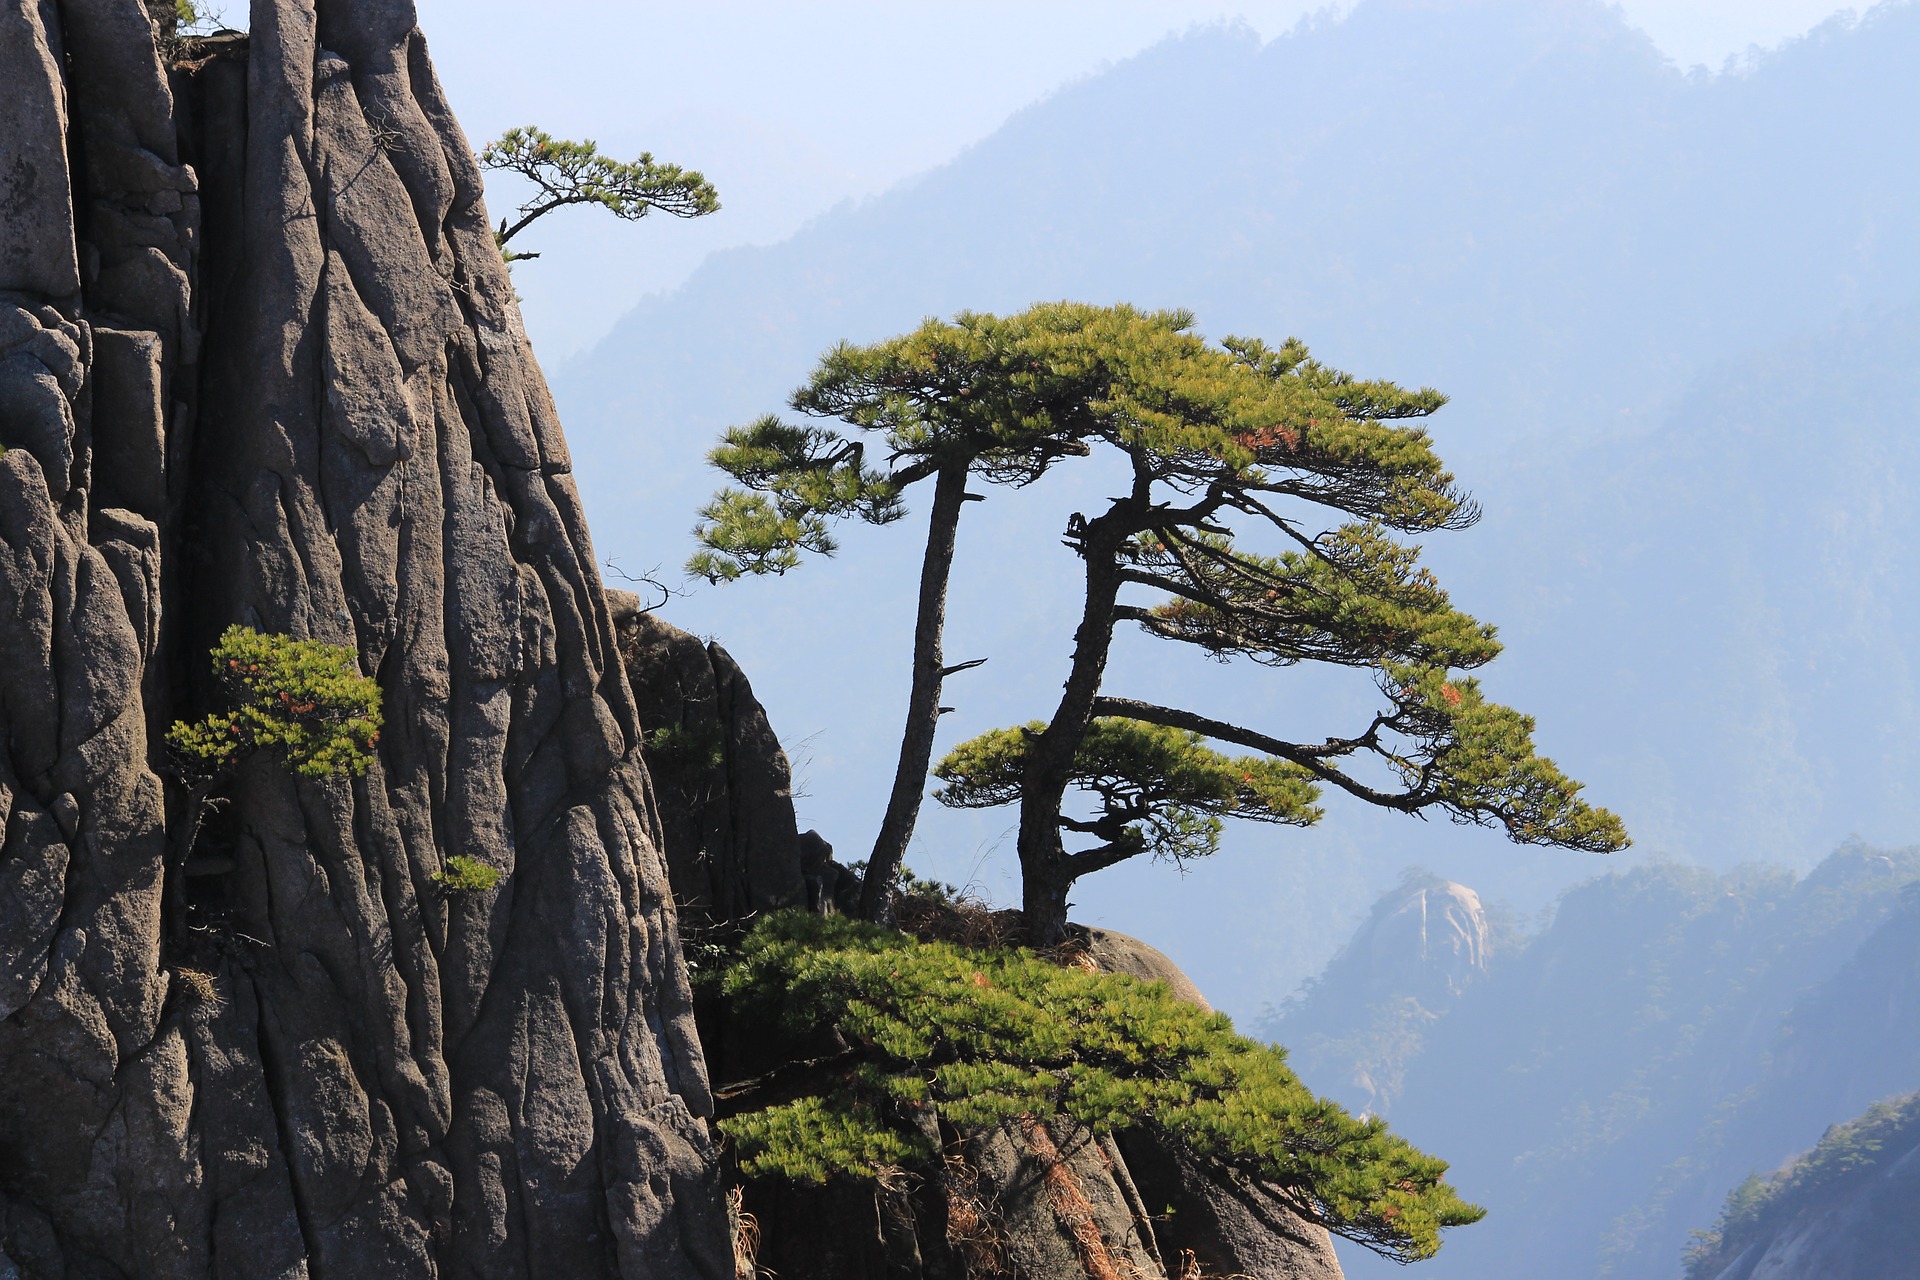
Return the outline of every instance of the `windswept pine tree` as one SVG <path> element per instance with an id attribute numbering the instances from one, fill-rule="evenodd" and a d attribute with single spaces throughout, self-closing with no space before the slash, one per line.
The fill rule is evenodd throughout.
<path id="1" fill-rule="evenodd" d="M 1479 512 L 1444 468 L 1419 423 L 1445 403 L 1437 392 L 1359 380 L 1312 360 L 1304 345 L 1229 338 L 1217 347 L 1191 332 L 1191 316 L 1082 308 L 1071 360 L 1108 378 L 1085 403 L 1081 439 L 1119 450 L 1131 470 L 1131 487 L 1096 516 L 1072 515 L 1066 537 L 1085 565 L 1085 597 L 1063 697 L 1046 724 L 993 732 L 959 746 L 940 763 L 941 800 L 961 808 L 1020 803 L 1019 851 L 1028 936 L 1045 945 L 1063 936 L 1071 884 L 1081 876 L 1146 852 L 1178 862 L 1214 851 L 1224 816 L 1307 826 L 1321 817 L 1315 800 L 1327 785 L 1379 807 L 1501 826 L 1514 841 L 1605 852 L 1627 843 L 1619 819 L 1578 799 L 1579 786 L 1533 749 L 1530 718 L 1487 700 L 1467 675 L 1500 652 L 1492 628 L 1459 611 L 1402 536 L 1468 527 Z M 1346 736 L 1298 737 L 1105 693 L 1102 685 L 1116 626 L 1125 622 L 1218 659 L 1281 668 L 1312 662 L 1374 671 L 1384 706 Z M 1090 792 L 1098 808 L 1090 819 L 1067 810 L 1069 788 Z M 1210 738 L 1261 753 L 1235 761 L 1206 745 Z M 1092 836 L 1096 843 L 1069 851 L 1063 833 Z M 1273 550 L 1243 544 L 1243 531 L 1265 535 Z"/>
<path id="2" fill-rule="evenodd" d="M 1050 721 L 976 737 L 940 762 L 941 800 L 963 808 L 1019 802 L 1024 903 L 1031 938 L 1049 944 L 1064 930 L 1069 887 L 1079 877 L 1145 852 L 1179 862 L 1214 852 L 1227 816 L 1296 826 L 1319 820 L 1318 794 L 1329 785 L 1378 806 L 1503 826 L 1514 840 L 1606 851 L 1626 843 L 1618 819 L 1577 799 L 1579 787 L 1533 750 L 1530 719 L 1484 699 L 1468 672 L 1500 652 L 1492 629 L 1457 610 L 1402 535 L 1465 528 L 1478 517 L 1417 424 L 1445 403 L 1439 393 L 1358 380 L 1313 361 L 1302 344 L 1230 339 L 1215 346 L 1194 333 L 1191 313 L 1051 302 L 1006 318 L 969 313 L 869 347 L 838 346 L 790 401 L 801 413 L 843 420 L 886 447 L 888 471 L 868 466 L 865 438 L 768 417 L 729 432 L 709 458 L 741 484 L 704 507 L 691 571 L 716 581 L 792 569 L 803 552 L 834 553 L 830 522 L 849 517 L 884 525 L 902 516 L 902 491 L 931 477 L 935 487 L 921 586 L 909 710 L 889 808 L 870 861 L 863 909 L 882 920 L 922 799 L 947 668 L 942 657 L 946 589 L 969 477 L 1022 486 L 1040 479 L 1056 461 L 1108 447 L 1125 457 L 1133 483 L 1103 514 L 1070 518 L 1066 538 L 1086 565 L 1086 594 L 1063 698 Z M 1299 740 L 1177 709 L 1106 695 L 1101 687 L 1116 626 L 1125 621 L 1218 658 L 1279 668 L 1309 662 L 1373 670 L 1387 705 L 1354 736 Z M 1066 810 L 1069 787 L 1092 794 L 1098 811 L 1084 818 Z M 1235 524 L 1277 540 L 1272 550 L 1240 545 Z M 1207 745 L 1211 738 L 1260 753 L 1232 758 Z M 1062 831 L 1095 839 L 1070 853 Z"/>
<path id="3" fill-rule="evenodd" d="M 539 258 L 539 254 L 508 250 L 508 242 L 539 219 L 559 209 L 577 205 L 598 205 L 622 220 L 635 221 L 656 210 L 681 219 L 708 215 L 720 209 L 717 191 L 701 173 L 656 160 L 649 152 L 630 162 L 618 161 L 599 151 L 595 142 L 557 139 L 534 126 L 514 127 L 483 147 L 475 158 L 482 169 L 514 173 L 532 185 L 532 193 L 518 209 L 516 219 L 501 218 L 494 235 L 507 262 Z"/>

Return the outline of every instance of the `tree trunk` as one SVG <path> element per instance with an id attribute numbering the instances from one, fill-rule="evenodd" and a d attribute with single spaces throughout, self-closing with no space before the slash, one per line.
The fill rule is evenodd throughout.
<path id="1" fill-rule="evenodd" d="M 940 711 L 939 704 L 944 673 L 942 641 L 949 578 L 969 470 L 966 461 L 945 465 L 937 475 L 920 586 L 910 695 L 899 760 L 888 807 L 868 863 L 861 903 L 863 917 L 878 923 L 892 923 L 892 890 L 914 829 L 923 798 Z"/>
<path id="2" fill-rule="evenodd" d="M 1087 526 L 1082 545 L 1087 587 L 1082 621 L 1076 633 L 1072 665 L 1061 701 L 1046 730 L 1031 744 L 1023 780 L 1018 848 L 1023 880 L 1023 907 L 1030 943 L 1037 947 L 1053 946 L 1064 938 L 1068 907 L 1067 896 L 1074 879 L 1061 838 L 1059 819 L 1065 791 L 1071 781 L 1073 761 L 1091 723 L 1093 704 L 1099 693 L 1113 633 L 1115 603 L 1122 583 L 1117 556 L 1126 537 L 1137 528 L 1138 494 L 1134 500 L 1123 500 Z"/>

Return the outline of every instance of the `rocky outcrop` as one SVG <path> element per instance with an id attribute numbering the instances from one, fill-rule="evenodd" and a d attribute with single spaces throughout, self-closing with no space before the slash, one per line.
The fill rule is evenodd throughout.
<path id="1" fill-rule="evenodd" d="M 1143 1127 L 1100 1137 L 1061 1117 L 1042 1123 L 1030 1117 L 990 1128 L 958 1128 L 924 1111 L 917 1120 L 944 1157 L 935 1169 L 905 1170 L 877 1187 L 841 1182 L 813 1188 L 775 1177 L 748 1181 L 743 1207 L 755 1218 L 759 1265 L 786 1280 L 1340 1280 L 1342 1273 L 1328 1233 L 1276 1190 L 1196 1161 L 1176 1142 Z M 717 1005 L 703 1023 L 718 1079 L 764 1086 L 800 1065 L 823 1063 L 847 1047 L 828 1030 L 802 1043 L 775 1043 L 764 1028 L 739 1026 Z M 1161 952 L 1127 935 L 1075 926 L 1064 960 L 1168 984 L 1175 994 L 1206 1004 L 1190 980 Z M 926 911 L 904 912 L 938 934 L 972 933 L 963 922 L 930 923 Z"/>
<path id="2" fill-rule="evenodd" d="M 703 641 L 640 608 L 637 596 L 610 591 L 619 644 L 646 731 L 645 754 L 659 793 L 664 846 L 675 895 L 690 919 L 709 924 L 744 921 L 761 912 L 809 904 L 808 870 L 813 872 L 813 905 L 819 906 L 819 866 L 803 866 L 803 845 L 795 816 L 789 760 L 745 674 L 723 646 Z"/>
<path id="3" fill-rule="evenodd" d="M 255 0 L 250 35 L 198 43 L 165 68 L 141 0 L 0 0 L 0 872 L 0 1274 L 29 1277 L 723 1277 L 733 1265 L 708 1128 L 709 1100 L 640 733 L 555 413 L 522 331 L 469 149 L 440 91 L 408 0 Z M 351 647 L 382 689 L 387 728 L 365 779 L 299 780 L 262 759 L 242 767 L 206 828 L 184 893 L 164 889 L 169 834 L 184 826 L 158 740 L 172 719 L 208 709 L 207 648 L 229 623 Z M 504 873 L 495 889 L 454 894 L 434 879 L 456 853 Z"/>
<path id="4" fill-rule="evenodd" d="M 1101 971 L 1166 983 L 1174 996 L 1212 1012 L 1212 1007 L 1194 982 L 1163 952 L 1136 938 L 1104 929 L 1087 927 L 1070 929 L 1070 938 L 1084 948 L 1089 961 Z"/>
<path id="5" fill-rule="evenodd" d="M 1831 1128 L 1821 1144 L 1767 1181 L 1738 1194 L 1719 1230 L 1709 1235 L 1689 1263 L 1688 1280 L 1878 1280 L 1914 1274 L 1920 1254 L 1920 1094 L 1880 1104 L 1858 1120 Z"/>
<path id="6" fill-rule="evenodd" d="M 1114 1162 L 1135 1200 L 1146 1207 L 1156 1243 L 1172 1277 L 1244 1277 L 1248 1280 L 1338 1280 L 1342 1273 L 1327 1231 L 1309 1219 L 1275 1189 L 1197 1161 L 1166 1137 L 1145 1128 L 1117 1133 L 1113 1149 Z M 1192 980 L 1164 953 L 1138 939 L 1102 928 L 1076 930 L 1089 960 L 1101 970 L 1166 983 L 1174 996 L 1206 1008 L 1212 1008 Z"/>
<path id="7" fill-rule="evenodd" d="M 1314 984 L 1288 1004 L 1267 1032 L 1292 1049 L 1296 1068 L 1314 1088 L 1326 1090 L 1349 1107 L 1384 1116 L 1403 1090 L 1408 1065 L 1417 1057 L 1429 1033 L 1469 989 L 1486 979 L 1496 947 L 1494 928 L 1476 892 L 1466 886 L 1417 874 L 1376 902 L 1367 920 Z"/>
<path id="8" fill-rule="evenodd" d="M 1411 996 L 1430 1008 L 1439 1009 L 1486 975 L 1490 932 L 1487 916 L 1476 892 L 1462 884 L 1445 882 L 1412 884 L 1377 907 L 1371 921 L 1353 945 L 1364 954 L 1368 984 L 1377 995 L 1391 992 Z"/>
<path id="9" fill-rule="evenodd" d="M 1141 1198 L 1154 1214 L 1155 1229 L 1164 1255 L 1178 1264 L 1169 1270 L 1174 1280 L 1186 1275 L 1257 1280 L 1338 1280 L 1343 1275 L 1329 1234 L 1270 1188 L 1218 1169 L 1204 1168 L 1176 1147 L 1148 1131 L 1130 1130 L 1119 1135 L 1118 1146 Z"/>

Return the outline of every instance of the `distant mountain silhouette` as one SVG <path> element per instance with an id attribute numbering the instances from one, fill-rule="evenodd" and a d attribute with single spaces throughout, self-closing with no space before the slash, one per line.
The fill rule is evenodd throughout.
<path id="1" fill-rule="evenodd" d="M 1920 146 L 1920 6 L 1883 5 L 1855 24 L 1835 20 L 1733 75 L 1683 74 L 1610 8 L 1590 0 L 1366 0 L 1349 15 L 1264 44 L 1243 30 L 1210 29 L 1171 41 L 1038 103 L 953 162 L 879 198 L 826 215 L 783 245 L 718 253 L 678 292 L 648 299 L 556 380 L 599 546 L 630 571 L 683 560 L 694 509 L 716 484 L 700 457 L 721 427 L 776 407 L 837 339 L 871 340 L 959 308 L 1004 310 L 1055 297 L 1193 307 L 1208 334 L 1301 335 L 1331 364 L 1452 394 L 1433 427 L 1445 455 L 1489 509 L 1480 529 L 1435 538 L 1429 551 L 1462 604 L 1502 626 L 1510 650 L 1488 675 L 1495 694 L 1538 715 L 1546 748 L 1629 820 L 1643 847 L 1724 866 L 1753 856 L 1805 863 L 1851 831 L 1902 844 L 1920 830 L 1913 724 L 1916 533 L 1910 495 L 1920 434 Z M 1506 847 L 1497 836 L 1356 813 L 1337 804 L 1328 830 L 1308 834 L 1232 831 L 1218 863 L 1177 884 L 1167 868 L 1125 868 L 1082 887 L 1082 910 L 1165 946 L 1225 1009 L 1248 1012 L 1315 970 L 1409 861 L 1529 909 L 1595 869 L 1590 859 Z M 839 561 L 670 603 L 667 618 L 723 639 L 752 671 L 783 736 L 816 738 L 805 819 L 858 858 L 878 821 L 904 695 L 914 534 L 851 531 Z M 962 532 L 949 653 L 995 661 L 954 681 L 946 739 L 1045 712 L 1062 675 L 1077 564 L 1056 542 L 1067 512 L 1104 494 L 1104 476 L 1068 468 L 1036 491 L 972 508 Z M 1239 714 L 1312 734 L 1354 708 L 1350 690 L 1291 671 L 1234 694 Z M 1219 671 L 1122 644 L 1114 684 L 1217 708 L 1232 688 Z M 945 879 L 967 879 L 1010 818 L 930 813 L 913 858 Z"/>

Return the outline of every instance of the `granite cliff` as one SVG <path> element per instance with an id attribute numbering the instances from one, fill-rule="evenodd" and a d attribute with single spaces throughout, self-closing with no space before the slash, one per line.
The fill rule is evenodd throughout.
<path id="1" fill-rule="evenodd" d="M 724 1276 L 734 1271 L 716 1156 L 703 1118 L 711 1108 L 636 716 L 556 417 L 491 238 L 472 154 L 441 94 L 407 0 L 259 0 L 247 35 L 174 44 L 136 0 L 5 0 L 0 7 L 0 859 L 0 1274 L 31 1277 Z M 182 806 L 158 737 L 175 718 L 206 710 L 208 647 L 230 623 L 350 646 L 381 686 L 388 729 L 364 780 L 299 780 L 265 763 L 240 769 L 194 852 L 198 874 L 170 896 L 161 873 Z M 505 873 L 495 890 L 452 895 L 432 878 L 457 853 Z"/>

